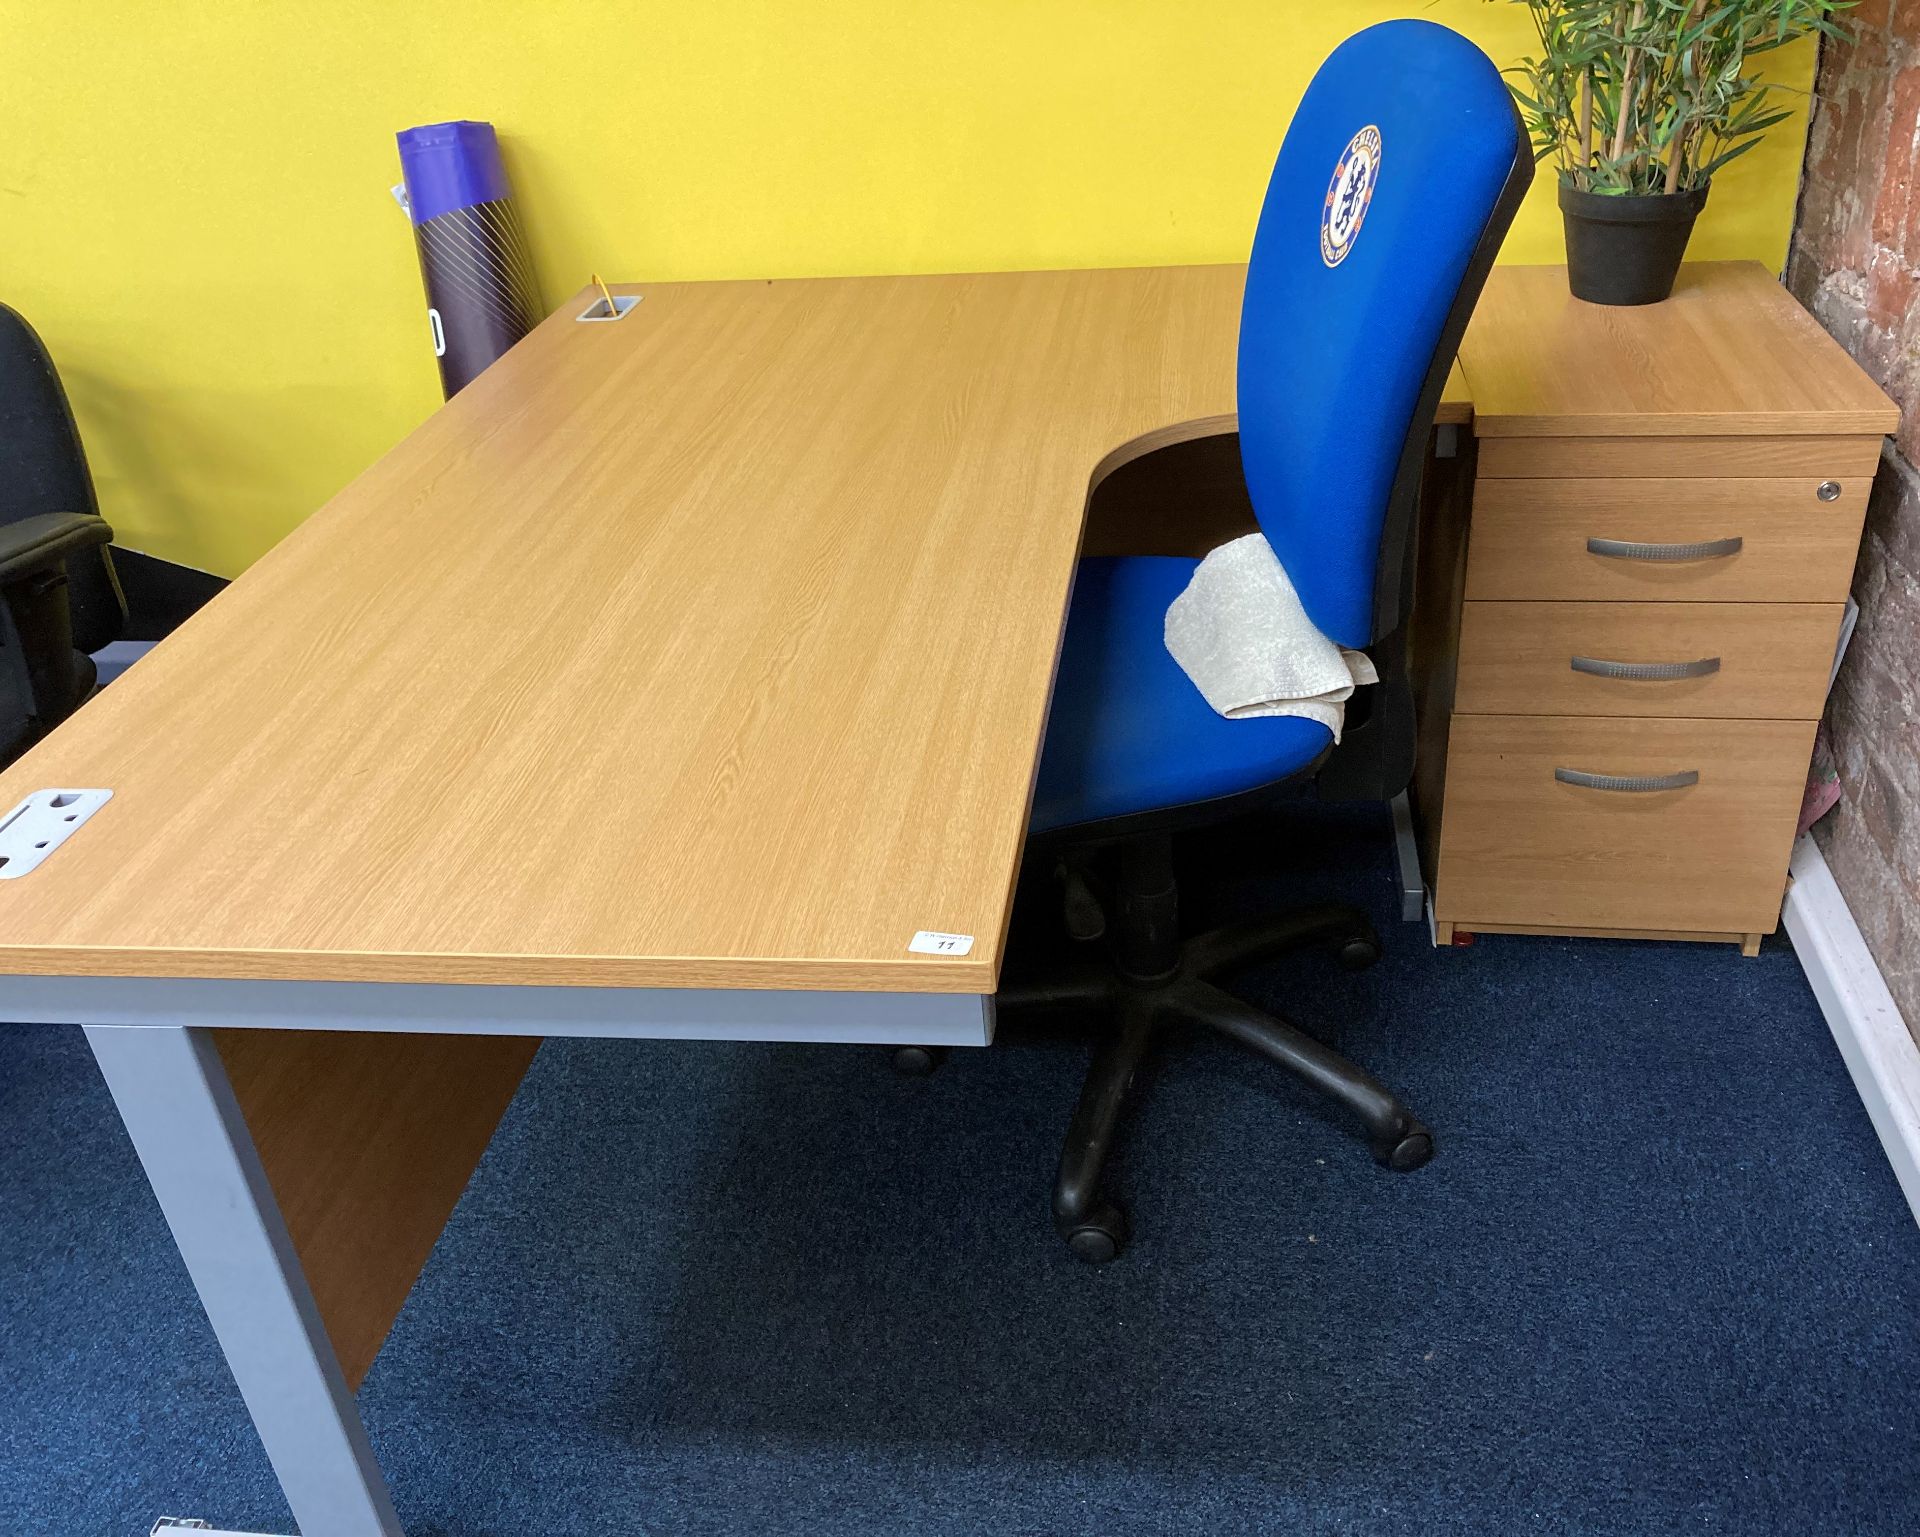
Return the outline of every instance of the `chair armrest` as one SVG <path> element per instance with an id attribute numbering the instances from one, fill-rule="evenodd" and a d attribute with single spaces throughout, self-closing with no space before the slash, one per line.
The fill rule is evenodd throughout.
<path id="1" fill-rule="evenodd" d="M 55 512 L 35 515 L 0 527 L 0 583 L 7 583 L 60 565 L 69 555 L 86 548 L 110 543 L 113 531 L 103 518 L 92 514 Z"/>

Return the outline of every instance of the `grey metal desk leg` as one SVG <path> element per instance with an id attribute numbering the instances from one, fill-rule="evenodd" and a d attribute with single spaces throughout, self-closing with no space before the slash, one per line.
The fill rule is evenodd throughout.
<path id="1" fill-rule="evenodd" d="M 209 1030 L 172 1026 L 88 1026 L 88 1038 L 302 1533 L 310 1537 L 402 1537 L 401 1526 Z"/>
<path id="2" fill-rule="evenodd" d="M 1401 917 L 1404 922 L 1418 922 L 1425 916 L 1426 906 L 1425 878 L 1421 866 L 1414 821 L 1408 794 L 1404 791 L 1394 797 L 1390 803 L 1396 850 L 1396 860 L 1401 896 Z"/>

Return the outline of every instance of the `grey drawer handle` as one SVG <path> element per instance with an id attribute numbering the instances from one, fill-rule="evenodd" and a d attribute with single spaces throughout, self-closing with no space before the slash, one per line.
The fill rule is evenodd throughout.
<path id="1" fill-rule="evenodd" d="M 1638 681 L 1667 681 L 1707 676 L 1718 672 L 1722 666 L 1720 657 L 1709 657 L 1691 661 L 1632 663 L 1573 656 L 1569 659 L 1571 667 L 1575 672 L 1602 677 Z"/>
<path id="2" fill-rule="evenodd" d="M 1557 781 L 1575 786 L 1605 791 L 1628 792 L 1655 792 L 1689 787 L 1698 783 L 1699 775 L 1697 770 L 1686 770 L 1659 776 L 1619 776 L 1593 773 L 1570 768 L 1556 767 L 1553 774 Z"/>
<path id="3" fill-rule="evenodd" d="M 1744 545 L 1741 535 L 1726 538 L 1693 543 L 1661 544 L 1592 537 L 1588 538 L 1586 546 L 1590 553 L 1618 559 L 1654 562 L 1674 562 L 1727 557 L 1739 553 Z"/>

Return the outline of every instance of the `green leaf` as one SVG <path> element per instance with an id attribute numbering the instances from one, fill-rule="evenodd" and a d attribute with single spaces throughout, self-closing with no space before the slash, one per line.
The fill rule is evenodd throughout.
<path id="1" fill-rule="evenodd" d="M 1760 141 L 1758 138 L 1750 138 L 1696 168 L 1693 173 L 1692 184 L 1696 186 L 1709 178 L 1723 166 L 1740 155 L 1757 146 Z"/>
<path id="2" fill-rule="evenodd" d="M 1702 157 L 1710 145 L 1718 155 L 1708 166 L 1722 165 L 1756 141 L 1756 136 L 1794 116 L 1771 95 L 1782 88 L 1748 73 L 1750 57 L 1807 36 L 1851 36 L 1842 19 L 1855 0 L 1704 0 L 1695 15 L 1696 0 L 1509 0 L 1526 6 L 1541 51 L 1506 75 L 1536 144 L 1568 165 L 1583 152 L 1576 143 L 1583 84 L 1590 90 L 1595 164 L 1579 168 L 1596 192 L 1663 191 L 1667 162 L 1680 143 Z M 1709 168 L 1685 168 L 1690 186 L 1705 178 Z"/>

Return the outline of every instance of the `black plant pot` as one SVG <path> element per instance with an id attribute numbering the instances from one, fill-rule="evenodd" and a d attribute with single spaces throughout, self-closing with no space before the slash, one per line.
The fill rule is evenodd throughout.
<path id="1" fill-rule="evenodd" d="M 1709 186 L 1671 194 L 1613 195 L 1584 191 L 1562 182 L 1558 192 L 1564 219 L 1571 293 L 1577 298 L 1604 305 L 1640 305 L 1658 302 L 1669 297 L 1696 219 L 1707 199 Z"/>

